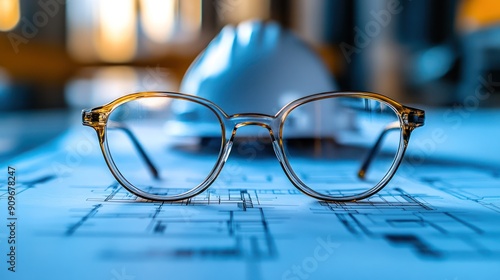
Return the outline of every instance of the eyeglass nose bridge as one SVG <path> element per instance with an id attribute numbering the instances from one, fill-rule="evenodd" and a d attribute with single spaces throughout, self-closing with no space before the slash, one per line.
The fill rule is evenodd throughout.
<path id="1" fill-rule="evenodd" d="M 276 117 L 264 114 L 257 114 L 254 113 L 250 114 L 239 114 L 231 116 L 227 119 L 229 123 L 231 128 L 232 128 L 231 139 L 232 140 L 238 129 L 242 127 L 249 126 L 259 126 L 265 128 L 269 131 L 271 139 L 274 141 L 276 140 L 274 135 L 277 131 L 279 125 Z"/>
<path id="2" fill-rule="evenodd" d="M 273 145 L 273 149 L 280 163 L 283 159 L 282 150 L 281 152 L 279 141 L 275 134 L 279 132 L 279 119 L 273 116 L 268 115 L 264 114 L 257 114 L 253 113 L 251 114 L 239 114 L 230 116 L 227 121 L 231 128 L 231 132 L 229 140 L 227 144 L 229 146 L 226 150 L 225 160 L 229 155 L 230 151 L 233 141 L 238 129 L 242 127 L 249 126 L 259 126 L 264 128 L 268 130 L 272 145 Z"/>

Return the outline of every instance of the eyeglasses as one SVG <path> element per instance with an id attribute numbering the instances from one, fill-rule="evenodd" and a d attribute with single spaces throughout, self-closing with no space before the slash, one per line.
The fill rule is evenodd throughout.
<path id="1" fill-rule="evenodd" d="M 237 131 L 246 126 L 258 126 L 267 130 L 275 154 L 284 172 L 294 186 L 304 193 L 317 199 L 331 201 L 348 201 L 364 199 L 378 192 L 390 181 L 402 160 L 411 134 L 414 129 L 424 125 L 425 111 L 401 105 L 389 98 L 379 94 L 366 92 L 326 92 L 303 97 L 287 104 L 273 116 L 259 113 L 226 114 L 222 109 L 210 101 L 197 96 L 172 92 L 141 92 L 124 96 L 105 105 L 81 112 L 83 125 L 94 128 L 105 160 L 114 177 L 125 189 L 138 196 L 149 200 L 172 201 L 188 199 L 206 190 L 217 178 L 230 154 Z M 256 165 L 261 164 L 258 159 L 252 158 Z"/>

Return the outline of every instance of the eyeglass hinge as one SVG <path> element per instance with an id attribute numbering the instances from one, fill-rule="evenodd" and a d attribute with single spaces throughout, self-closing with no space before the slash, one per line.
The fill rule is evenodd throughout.
<path id="1" fill-rule="evenodd" d="M 425 112 L 422 110 L 407 107 L 407 108 L 406 112 L 402 115 L 404 123 L 409 126 L 413 128 L 420 127 L 424 125 L 425 123 Z"/>
<path id="2" fill-rule="evenodd" d="M 82 113 L 82 124 L 86 126 L 96 127 L 97 126 L 101 126 L 105 125 L 106 115 L 103 113 L 90 110 L 83 110 Z"/>

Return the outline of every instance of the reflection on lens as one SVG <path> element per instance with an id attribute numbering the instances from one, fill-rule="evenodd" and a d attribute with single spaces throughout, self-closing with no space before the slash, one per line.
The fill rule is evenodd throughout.
<path id="1" fill-rule="evenodd" d="M 109 153 L 116 168 L 125 180 L 137 188 L 149 194 L 160 195 L 166 198 L 181 194 L 193 189 L 205 181 L 217 163 L 222 144 L 222 131 L 220 122 L 216 114 L 206 106 L 190 101 L 165 97 L 150 97 L 135 100 L 125 103 L 114 109 L 109 116 L 106 129 L 106 143 L 108 147 Z M 178 112 L 180 108 L 190 108 L 192 114 L 196 114 L 200 119 L 183 120 Z M 203 135 L 198 132 L 211 128 L 211 145 L 205 145 Z"/>
<path id="2" fill-rule="evenodd" d="M 286 118 L 282 130 L 282 137 L 286 156 L 293 171 L 303 184 L 320 194 L 338 198 L 360 194 L 376 186 L 388 172 L 397 156 L 402 138 L 402 131 L 398 115 L 394 109 L 386 103 L 366 98 L 348 97 L 332 97 L 324 99 L 311 101 L 292 110 Z M 366 173 L 360 172 L 364 165 Z"/>

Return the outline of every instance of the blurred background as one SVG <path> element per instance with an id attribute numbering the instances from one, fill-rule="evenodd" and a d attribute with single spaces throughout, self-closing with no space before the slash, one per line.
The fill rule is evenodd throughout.
<path id="1" fill-rule="evenodd" d="M 0 159 L 8 158 L 49 139 L 69 126 L 75 120 L 65 117 L 68 112 L 102 104 L 124 94 L 142 90 L 177 90 L 183 75 L 195 57 L 225 25 L 252 19 L 273 20 L 292 30 L 318 52 L 342 89 L 380 92 L 401 102 L 460 109 L 500 107 L 500 2 L 496 0 L 292 0 L 138 0 L 0 0 L 0 108 L 3 113 L 1 119 L 7 129 L 2 129 L 0 140 Z M 27 132 L 36 135 L 36 140 L 25 141 Z"/>

